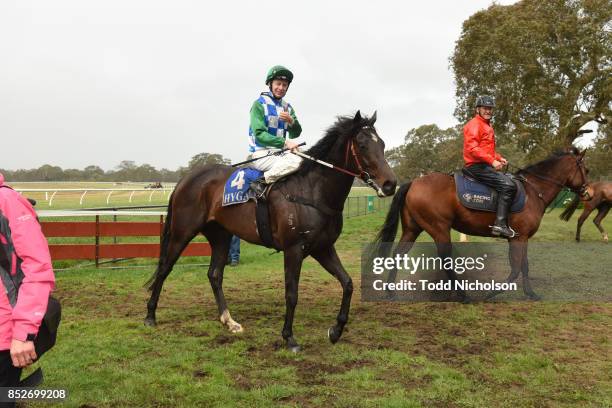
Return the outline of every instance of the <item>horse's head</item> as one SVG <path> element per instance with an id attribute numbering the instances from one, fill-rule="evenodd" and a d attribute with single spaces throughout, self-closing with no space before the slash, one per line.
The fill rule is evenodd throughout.
<path id="1" fill-rule="evenodd" d="M 586 149 L 580 152 L 574 146 L 566 151 L 567 155 L 565 155 L 563 159 L 567 161 L 567 165 L 569 170 L 567 173 L 568 177 L 564 184 L 574 192 L 579 195 L 581 199 L 587 201 L 591 199 L 593 195 L 593 191 L 589 184 L 587 176 L 588 170 L 585 165 L 584 160 Z"/>
<path id="2" fill-rule="evenodd" d="M 352 127 L 351 136 L 346 144 L 345 165 L 353 167 L 364 182 L 374 189 L 380 197 L 389 196 L 395 193 L 397 182 L 396 176 L 385 159 L 384 154 L 385 143 L 378 134 L 374 126 L 377 118 L 376 111 L 371 118 L 362 117 L 358 110 L 352 121 Z"/>

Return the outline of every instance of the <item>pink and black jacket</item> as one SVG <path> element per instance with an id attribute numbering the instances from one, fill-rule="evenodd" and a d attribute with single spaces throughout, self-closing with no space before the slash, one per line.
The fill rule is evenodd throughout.
<path id="1" fill-rule="evenodd" d="M 24 341 L 34 339 L 38 332 L 42 319 L 45 314 L 50 293 L 54 287 L 54 276 L 47 242 L 42 232 L 34 210 L 28 201 L 20 194 L 4 184 L 4 178 L 0 173 L 0 289 L 0 324 L 0 350 L 9 350 L 12 339 Z"/>

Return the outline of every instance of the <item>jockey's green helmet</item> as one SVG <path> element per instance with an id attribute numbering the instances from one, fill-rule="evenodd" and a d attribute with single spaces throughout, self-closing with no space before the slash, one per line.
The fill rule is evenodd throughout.
<path id="1" fill-rule="evenodd" d="M 282 79 L 287 80 L 290 85 L 293 79 L 293 73 L 289 69 L 285 67 L 280 65 L 276 65 L 269 69 L 266 78 L 266 85 L 268 85 L 275 79 Z"/>

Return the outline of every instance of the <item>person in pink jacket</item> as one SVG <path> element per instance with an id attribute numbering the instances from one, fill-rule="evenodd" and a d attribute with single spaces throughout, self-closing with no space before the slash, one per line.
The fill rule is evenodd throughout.
<path id="1" fill-rule="evenodd" d="M 47 242 L 42 232 L 33 208 L 25 197 L 4 184 L 4 178 L 0 173 L 0 278 L 0 305 L 0 387 L 18 387 L 22 368 L 31 364 L 37 357 L 34 344 L 42 319 L 45 314 L 50 293 L 54 287 L 54 275 Z"/>

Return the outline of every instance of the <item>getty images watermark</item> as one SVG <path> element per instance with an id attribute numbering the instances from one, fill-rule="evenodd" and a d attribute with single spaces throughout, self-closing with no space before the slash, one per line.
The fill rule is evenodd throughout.
<path id="1" fill-rule="evenodd" d="M 375 279 L 372 284 L 375 290 L 406 290 L 410 291 L 421 290 L 478 290 L 482 291 L 503 290 L 518 290 L 517 282 L 507 282 L 485 281 L 464 279 L 460 277 L 467 271 L 484 271 L 487 254 L 477 257 L 451 257 L 443 258 L 439 256 L 426 256 L 422 252 L 420 255 L 412 256 L 405 254 L 396 254 L 390 257 L 375 256 L 372 260 L 372 273 L 377 276 L 393 270 L 402 271 L 414 276 L 418 271 L 431 273 L 438 271 L 454 271 L 458 278 L 451 280 L 440 280 L 420 279 L 416 281 L 405 279 L 393 282 L 381 279 Z"/>
<path id="2" fill-rule="evenodd" d="M 599 245 L 587 245 L 578 247 L 573 243 L 533 243 L 528 247 L 524 244 L 515 244 L 512 251 L 526 252 L 530 262 L 515 263 L 514 275 L 509 260 L 509 247 L 507 242 L 493 243 L 456 243 L 443 247 L 450 256 L 442 257 L 438 255 L 439 248 L 433 243 L 416 243 L 409 248 L 385 244 L 376 247 L 369 245 L 364 248 L 362 255 L 361 293 L 363 301 L 454 301 L 462 299 L 461 292 L 473 300 L 524 300 L 538 298 L 546 300 L 611 301 L 609 273 L 604 271 L 612 262 L 611 252 Z M 523 279 L 523 270 L 526 266 L 528 275 L 527 284 Z"/>

